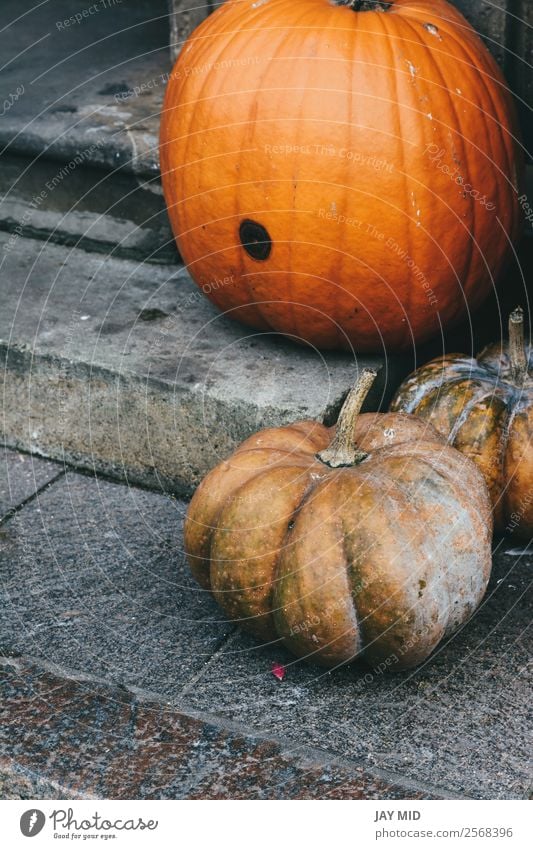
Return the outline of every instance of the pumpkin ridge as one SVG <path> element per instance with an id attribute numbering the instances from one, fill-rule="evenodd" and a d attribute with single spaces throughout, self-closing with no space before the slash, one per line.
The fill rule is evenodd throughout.
<path id="1" fill-rule="evenodd" d="M 355 558 L 349 549 L 348 545 L 344 513 L 341 514 L 342 532 L 343 537 L 342 542 L 346 568 L 347 581 L 350 592 L 350 597 L 354 619 L 356 623 L 360 638 L 361 646 L 361 653 L 363 653 L 367 643 L 367 639 L 364 626 L 364 620 L 360 619 L 359 613 L 354 596 L 354 588 L 353 579 L 355 572 Z M 358 528 L 360 534 L 365 536 L 362 528 Z M 359 585 L 363 582 L 359 574 L 358 579 Z M 352 528 L 349 533 L 352 534 L 354 529 Z"/>
<path id="2" fill-rule="evenodd" d="M 176 235 L 179 243 L 179 248 L 187 267 L 189 267 L 189 263 L 185 256 L 181 242 L 181 233 L 189 231 L 191 228 L 188 220 L 187 207 L 189 198 L 179 197 L 178 202 L 181 202 L 181 212 L 180 233 Z M 196 117 L 194 110 L 191 109 L 187 130 L 182 136 L 182 140 L 181 162 L 189 162 L 188 155 L 192 139 L 191 128 Z M 212 44 L 215 36 L 211 37 L 206 37 L 204 44 L 197 47 L 199 54 L 193 49 L 193 60 L 197 62 L 203 54 L 207 55 L 212 48 Z M 210 75 L 206 73 L 196 93 L 197 97 L 204 91 L 208 83 Z M 168 107 L 169 116 L 169 120 L 173 126 L 174 111 L 172 106 Z M 219 44 L 219 51 L 217 55 L 217 60 L 220 58 L 226 46 L 225 39 L 221 47 Z M 167 147 L 174 141 L 174 137 L 171 141 L 167 140 Z M 166 102 L 163 103 L 163 112 L 166 112 Z M 177 197 L 184 193 L 180 191 L 175 193 Z M 171 180 L 171 185 L 177 188 L 176 183 Z M 183 190 L 183 181 L 180 179 L 180 186 Z M 170 85 L 167 89 L 166 95 L 170 90 Z M 179 58 L 177 65 L 181 64 Z M 181 123 L 176 120 L 176 124 Z"/>
<path id="3" fill-rule="evenodd" d="M 464 144 L 465 156 L 465 164 L 467 161 L 466 151 L 468 147 L 474 147 L 477 156 L 487 157 L 492 168 L 498 161 L 494 154 L 494 143 L 492 128 L 487 124 L 490 111 L 478 105 L 481 113 L 480 120 L 483 124 L 487 143 L 487 153 L 481 150 L 479 145 L 468 139 L 468 145 Z M 486 258 L 480 247 L 478 237 L 468 240 L 469 254 L 468 274 L 470 276 L 475 255 L 474 245 L 480 253 L 483 263 L 491 272 L 491 282 L 494 289 L 494 279 Z M 491 107 L 498 116 L 498 130 L 501 131 L 501 119 L 500 110 L 495 108 L 495 103 L 490 88 L 485 79 L 483 69 L 480 69 L 480 77 Z M 477 202 L 472 195 L 471 203 L 473 220 L 472 226 L 474 235 L 479 232 L 477 226 L 480 217 L 476 215 L 477 209 Z M 468 57 L 470 66 L 475 67 L 469 50 L 452 35 L 451 37 L 455 44 L 456 48 L 460 47 L 463 53 Z M 500 179 L 495 181 L 497 194 L 493 201 L 497 209 L 501 207 L 501 194 Z M 508 173 L 512 173 L 512 166 L 506 144 L 502 144 L 505 153 L 505 157 Z M 509 179 L 503 169 L 496 165 L 503 179 Z M 468 175 L 471 180 L 472 169 L 467 165 Z M 476 281 L 472 280 L 472 288 Z M 461 127 L 459 120 L 457 125 Z M 468 276 L 464 277 L 468 282 Z M 494 78 L 490 79 L 495 82 Z"/>
<path id="4" fill-rule="evenodd" d="M 190 502 L 186 524 L 185 541 L 186 552 L 191 556 L 195 565 L 193 571 L 200 584 L 210 590 L 211 547 L 214 533 L 218 526 L 219 517 L 225 505 L 224 501 L 206 522 L 195 517 L 196 504 L 202 496 L 203 486 L 201 485 Z M 244 481 L 240 481 L 226 492 L 226 499 L 234 498 L 240 489 L 252 479 L 265 472 L 283 465 L 283 460 L 279 459 L 276 463 L 259 467 Z M 195 529 L 205 529 L 205 539 L 202 547 L 198 549 L 198 540 L 195 540 L 194 550 L 189 547 L 190 543 L 189 535 Z M 258 448 L 240 452 L 240 458 L 244 454 L 261 451 L 264 453 L 270 449 Z M 309 455 L 302 455 L 301 467 L 305 468 L 310 461 Z M 220 467 L 216 467 L 207 476 L 201 484 L 208 485 L 210 476 L 218 471 Z M 294 457 L 292 453 L 290 455 L 294 463 Z M 271 450 L 278 452 L 278 448 Z M 238 450 L 235 455 L 239 455 Z"/>
<path id="5" fill-rule="evenodd" d="M 291 468 L 292 464 L 284 465 L 282 460 L 277 463 L 266 467 L 262 467 L 254 474 L 248 478 L 234 489 L 227 493 L 227 498 L 234 500 L 251 484 L 258 481 L 256 480 L 274 470 Z M 211 540 L 209 548 L 211 548 L 213 532 L 217 530 L 219 526 L 219 521 L 220 515 L 227 505 L 223 503 L 216 516 L 210 529 L 211 533 Z M 307 467 L 302 462 L 302 474 L 307 472 Z M 262 450 L 264 449 L 250 449 L 250 451 Z M 208 559 L 211 560 L 211 554 Z M 300 468 L 299 465 L 294 467 Z"/>
<path id="6" fill-rule="evenodd" d="M 213 41 L 221 34 L 217 33 L 205 37 L 204 45 L 195 45 L 195 49 L 192 50 L 194 60 L 197 61 L 203 55 L 207 55 L 212 48 Z M 191 128 L 195 117 L 194 110 L 191 110 L 190 118 L 186 133 L 183 134 L 184 144 L 184 148 L 182 152 L 182 161 L 187 162 L 187 156 L 191 135 Z M 199 87 L 196 93 L 196 100 L 199 96 L 204 90 L 209 81 L 210 74 L 206 74 Z M 217 61 L 228 45 L 224 39 L 217 55 Z M 171 120 L 173 112 L 173 107 L 166 108 L 165 102 L 163 105 L 163 114 L 169 111 L 169 120 Z M 183 213 L 184 219 L 186 218 L 185 210 Z M 205 47 L 205 51 L 202 51 L 202 47 Z M 178 66 L 181 61 L 178 59 Z M 167 140 L 167 148 L 169 143 Z"/>
<path id="7" fill-rule="evenodd" d="M 513 158 L 508 148 L 505 137 L 505 122 L 501 113 L 501 101 L 505 100 L 505 109 L 511 108 L 513 123 L 512 127 L 513 133 L 509 132 L 511 145 L 523 147 L 517 131 L 517 123 L 514 105 L 510 97 L 509 89 L 497 64 L 488 52 L 480 50 L 478 55 L 482 61 L 484 67 L 475 62 L 470 52 L 470 47 L 475 47 L 467 39 L 459 41 L 452 31 L 451 37 L 457 50 L 461 50 L 468 60 L 467 64 L 469 68 L 477 68 L 481 82 L 495 117 L 491 116 L 490 111 L 482 109 L 485 122 L 488 118 L 494 121 L 495 127 L 500 135 L 501 146 L 504 150 L 508 174 L 513 172 Z M 493 134 L 488 129 L 488 135 L 491 153 L 490 158 L 491 165 L 498 161 L 498 157 L 494 157 Z M 497 87 L 499 95 L 497 109 L 488 81 Z M 514 217 L 516 222 L 517 207 L 513 202 Z M 498 169 L 503 177 L 508 180 L 505 173 L 502 169 Z"/>
<path id="8" fill-rule="evenodd" d="M 362 656 L 370 663 L 378 662 L 385 657 L 394 655 L 401 646 L 398 642 L 398 633 L 409 617 L 417 619 L 419 600 L 418 596 L 410 603 L 409 596 L 413 589 L 405 562 L 414 545 L 420 548 L 421 542 L 415 538 L 419 532 L 413 536 L 403 535 L 403 525 L 406 513 L 410 516 L 411 524 L 417 527 L 418 505 L 413 501 L 409 486 L 402 486 L 398 480 L 388 477 L 385 469 L 376 466 L 365 472 L 362 464 L 360 468 L 365 484 L 374 489 L 376 483 L 382 484 L 379 502 L 372 505 L 372 512 L 378 511 L 379 517 L 383 517 L 383 526 L 380 533 L 377 528 L 372 544 L 368 547 L 368 534 L 364 534 L 366 546 L 363 571 L 358 574 L 360 585 L 368 580 L 368 575 L 379 574 L 383 567 L 383 534 L 387 535 L 390 528 L 394 528 L 394 538 L 402 537 L 401 547 L 392 562 L 396 564 L 396 570 L 401 569 L 406 573 L 404 581 L 392 591 L 382 595 L 377 582 L 375 590 L 378 594 L 377 605 L 373 602 L 372 609 L 364 614 L 357 609 L 357 617 L 362 637 Z M 435 635 L 433 649 L 443 636 Z M 365 588 L 368 593 L 373 583 L 372 578 Z M 403 517 L 400 523 L 398 513 Z M 349 557 L 349 564 L 355 558 Z M 399 459 L 406 459 L 400 455 Z"/>
<path id="9" fill-rule="evenodd" d="M 519 413 L 519 402 L 511 403 L 507 406 L 507 415 L 503 430 L 504 439 L 502 447 L 502 486 L 500 492 L 501 509 L 503 518 L 501 522 L 508 526 L 513 510 L 510 502 L 512 494 L 511 486 L 513 478 L 508 476 L 509 456 L 511 449 L 511 440 L 512 426 Z"/>
<path id="10" fill-rule="evenodd" d="M 287 530 L 295 510 L 290 508 L 285 515 L 275 517 L 275 522 L 263 518 L 259 524 L 249 528 L 240 526 L 231 514 L 235 509 L 235 501 L 225 502 L 217 518 L 217 524 L 212 537 L 210 552 L 212 592 L 216 600 L 232 619 L 238 619 L 245 628 L 251 632 L 270 639 L 275 635 L 274 617 L 275 611 L 275 591 L 280 558 L 287 545 Z M 259 529 L 259 536 L 272 534 L 272 549 L 266 550 L 262 546 L 259 554 L 254 555 L 246 554 L 245 561 L 249 564 L 245 581 L 242 570 L 233 568 L 233 576 L 228 582 L 222 571 L 228 562 L 230 570 L 244 560 L 239 547 L 242 539 L 241 535 L 246 534 L 246 542 Z M 308 491 L 310 480 L 300 481 L 300 474 L 286 482 L 284 497 L 298 506 L 301 501 L 301 490 Z M 216 549 L 224 544 L 224 534 L 228 531 L 234 535 L 237 523 L 237 556 L 230 558 L 222 557 Z M 246 505 L 246 491 L 261 492 L 263 482 L 257 476 L 244 484 L 237 492 L 242 494 L 244 504 Z M 288 476 L 295 470 L 293 466 L 279 466 L 265 470 L 265 474 Z M 259 579 L 253 576 L 256 560 L 263 573 Z M 262 510 L 260 502 L 257 514 L 261 517 Z M 281 533 L 279 539 L 275 538 L 279 529 Z M 268 566 L 268 577 L 264 572 Z M 253 511 L 257 509 L 254 504 Z"/>
<path id="11" fill-rule="evenodd" d="M 402 132 L 402 117 L 404 106 L 404 101 L 400 105 L 398 97 L 399 91 L 399 76 L 400 70 L 397 65 L 395 53 L 392 42 L 392 37 L 396 37 L 393 26 L 389 32 L 386 15 L 381 15 L 381 24 L 384 42 L 388 45 L 388 51 L 390 59 L 390 76 L 393 92 L 391 112 L 395 115 L 395 122 L 398 129 L 396 136 L 396 155 L 401 164 L 401 173 L 403 174 L 404 198 L 405 208 L 407 204 L 407 198 L 409 194 L 409 178 L 406 166 L 406 157 L 403 144 L 404 136 Z M 402 290 L 402 295 L 399 299 L 400 315 L 403 309 L 404 322 L 400 336 L 403 340 L 402 347 L 408 347 L 412 340 L 413 335 L 411 330 L 410 321 L 413 291 L 413 273 L 407 264 Z M 409 257 L 413 256 L 410 218 L 404 213 L 406 224 L 406 249 Z M 419 111 L 416 107 L 411 106 L 415 111 Z"/>
<path id="12" fill-rule="evenodd" d="M 292 260 L 292 246 L 297 220 L 297 216 L 295 212 L 297 208 L 295 202 L 297 191 L 298 179 L 295 167 L 301 170 L 301 166 L 297 157 L 292 155 L 293 166 L 291 170 L 292 194 L 292 214 L 290 218 L 291 234 L 290 238 L 286 240 L 286 249 L 288 254 L 287 265 L 289 269 L 293 269 Z M 305 333 L 301 335 L 300 331 L 295 302 L 293 295 L 294 288 L 292 274 L 287 274 L 287 289 L 285 300 L 289 306 L 292 317 L 292 325 L 296 331 L 297 338 L 305 338 Z M 302 118 L 306 94 L 304 85 L 302 85 L 302 92 L 298 107 L 299 109 L 298 116 L 293 116 L 296 121 L 296 137 L 298 138 L 300 129 L 298 125 Z M 302 16 L 298 19 L 298 23 L 305 19 L 309 10 L 304 8 L 304 4 L 302 4 Z M 288 44 L 294 33 L 290 30 L 286 33 L 286 40 Z M 309 63 L 306 63 L 306 82 L 309 77 L 310 71 Z M 314 35 L 314 25 L 310 27 Z"/>
<path id="13" fill-rule="evenodd" d="M 241 455 L 249 451 L 266 450 L 278 451 L 283 454 L 296 457 L 302 460 L 309 460 L 313 458 L 318 450 L 320 450 L 324 446 L 324 442 L 317 442 L 315 444 L 311 444 L 308 448 L 304 446 L 301 448 L 287 448 L 277 447 L 275 443 L 271 445 L 267 444 L 262 445 L 258 444 L 242 450 L 240 448 L 235 451 L 235 454 Z"/>
<path id="14" fill-rule="evenodd" d="M 347 468 L 340 468 L 319 482 L 314 482 L 305 493 L 293 515 L 295 520 L 305 507 L 311 504 L 314 496 L 319 500 L 324 494 L 331 499 L 331 485 L 335 484 L 342 490 L 346 479 L 352 483 L 357 470 L 364 472 L 364 482 L 370 481 L 375 477 L 373 473 L 363 470 L 364 461 L 357 467 Z M 339 536 L 343 554 L 347 585 L 350 593 L 351 606 L 353 610 L 353 619 L 357 626 L 362 647 L 364 641 L 364 624 L 366 617 L 361 621 L 353 596 L 353 589 L 350 574 L 353 564 L 353 559 L 349 553 L 346 545 L 344 511 L 349 500 L 345 498 L 338 507 L 330 509 L 327 520 L 335 519 L 337 526 L 340 522 L 342 532 Z M 303 598 L 312 597 L 315 592 L 334 580 L 335 576 L 317 586 L 311 587 Z M 284 575 L 286 579 L 309 567 L 308 561 Z M 321 647 L 321 650 L 326 649 L 347 635 L 349 630 L 336 636 L 332 642 Z M 277 602 L 273 612 L 279 611 L 283 606 Z M 404 496 L 405 492 L 403 488 L 396 487 L 399 494 Z M 387 451 L 392 450 L 383 448 L 368 456 L 368 460 L 380 450 Z M 327 551 L 338 546 L 337 540 Z M 389 489 L 394 489 L 394 482 L 389 482 Z M 281 557 L 277 563 L 277 569 L 281 568 Z M 403 446 L 409 443 L 398 443 L 398 447 Z M 365 654 L 362 648 L 361 653 Z"/>
<path id="15" fill-rule="evenodd" d="M 343 655 L 339 658 L 339 642 L 349 640 L 352 633 L 358 645 L 360 640 L 356 613 L 352 602 L 349 606 L 339 600 L 336 595 L 331 596 L 332 585 L 340 580 L 350 593 L 345 557 L 341 568 L 333 567 L 332 574 L 326 578 L 322 576 L 315 582 L 312 577 L 314 568 L 329 555 L 334 559 L 335 551 L 344 557 L 344 543 L 340 512 L 331 508 L 330 503 L 336 492 L 325 485 L 340 480 L 347 470 L 329 471 L 326 478 L 319 482 L 314 481 L 295 511 L 294 527 L 286 532 L 295 537 L 294 541 L 283 549 L 277 564 L 274 616 L 277 634 L 289 648 L 305 659 L 311 658 L 318 663 L 324 663 L 324 654 L 330 659 L 332 654 L 336 666 L 354 657 L 358 650 L 348 658 Z M 305 599 L 304 610 L 308 610 L 318 595 L 328 598 L 328 589 L 334 605 L 346 612 L 352 621 L 348 628 L 321 645 L 315 633 L 294 637 L 294 631 L 299 634 L 298 622 L 291 627 L 295 613 L 299 615 L 301 603 Z M 314 495 L 317 499 L 315 512 L 326 512 L 326 517 L 317 526 L 311 519 L 311 526 L 303 536 L 307 542 L 309 535 L 319 534 L 318 549 L 313 548 L 313 558 L 305 557 L 302 562 L 297 543 L 301 542 L 299 524 L 310 521 L 306 513 L 313 502 Z M 335 539 L 323 552 L 320 548 L 325 538 L 325 525 L 331 522 L 335 529 Z M 316 627 L 320 630 L 321 626 L 328 628 L 328 608 L 321 610 Z M 297 590 L 296 598 L 289 597 Z"/>
<path id="16" fill-rule="evenodd" d="M 255 295 L 253 285 L 249 275 L 246 271 L 249 265 L 244 252 L 238 251 L 239 273 L 239 277 L 243 279 L 248 292 L 248 297 L 247 304 L 253 304 L 256 311 L 270 330 L 277 332 L 276 327 L 272 324 L 268 305 L 261 301 L 259 302 Z M 289 41 L 290 35 L 290 30 L 282 31 L 276 45 L 276 51 L 272 50 L 272 64 L 266 63 L 264 71 L 257 83 L 257 92 L 261 90 L 268 75 L 273 69 L 273 65 L 275 61 L 275 56 L 282 52 L 282 48 L 285 43 Z M 250 136 L 253 137 L 254 132 L 257 121 L 257 99 L 253 103 L 255 109 L 253 126 L 249 127 Z M 235 210 L 240 206 L 240 197 L 238 193 L 235 193 Z M 275 248 L 275 242 L 273 238 L 272 243 L 272 252 Z M 290 298 L 291 308 L 294 315 L 294 306 Z M 242 214 L 239 208 L 238 217 L 242 219 Z M 305 11 L 302 4 L 302 19 Z M 261 17 L 261 11 L 258 6 L 259 12 L 259 17 Z M 252 38 L 254 38 L 256 33 L 255 29 Z"/>
<path id="17" fill-rule="evenodd" d="M 456 462 L 449 463 L 457 452 L 444 445 L 442 453 L 447 457 L 445 462 L 436 454 L 420 453 L 407 450 L 405 454 L 401 452 L 394 452 L 393 448 L 385 449 L 388 454 L 381 459 L 409 459 L 418 461 L 420 466 L 425 466 L 430 471 L 421 478 L 421 483 L 429 483 L 436 477 L 445 483 L 450 499 L 456 504 L 460 504 L 460 497 L 462 490 L 458 484 Z M 482 522 L 483 534 L 486 533 L 485 517 L 491 525 L 491 511 L 486 489 L 479 487 L 479 497 L 477 488 L 472 484 L 471 492 L 476 494 L 477 506 L 473 507 L 472 502 L 467 502 L 468 506 L 466 512 L 469 524 L 475 526 L 477 521 Z M 425 502 L 419 495 L 420 487 L 416 488 L 413 495 L 412 483 L 402 480 L 401 475 L 394 475 L 390 489 L 397 488 L 407 504 L 414 508 L 414 515 L 419 524 L 420 504 Z M 450 573 L 445 564 L 442 571 L 445 576 L 449 599 L 445 628 L 445 636 L 455 630 L 454 620 L 452 615 L 454 611 L 450 601 L 452 594 L 450 583 Z M 482 484 L 481 473 L 470 460 L 469 464 L 473 482 L 476 477 L 478 483 Z M 490 567 L 485 573 L 483 578 L 482 595 L 486 587 L 490 572 Z M 383 473 L 383 468 L 380 469 L 378 463 L 374 461 L 372 473 Z M 453 538 L 455 532 L 453 526 L 448 529 L 447 540 Z M 481 499 L 485 490 L 485 516 Z M 390 480 L 385 472 L 385 481 Z M 469 604 L 473 610 L 476 605 Z"/>
<path id="18" fill-rule="evenodd" d="M 476 407 L 484 403 L 488 400 L 497 399 L 501 401 L 507 410 L 507 405 L 505 400 L 493 388 L 480 395 L 473 395 L 463 407 L 450 432 L 448 439 L 452 444 L 461 429 L 467 421 L 469 416 Z M 485 387 L 481 386 L 481 390 Z"/>
<path id="19" fill-rule="evenodd" d="M 469 179 L 472 172 L 467 153 L 467 145 L 461 132 L 462 122 L 459 117 L 451 91 L 439 62 L 432 58 L 431 70 L 441 81 L 441 88 L 443 95 L 447 95 L 450 110 L 455 122 L 455 126 L 445 125 L 449 132 L 454 134 L 459 141 L 462 152 L 462 157 Z M 455 267 L 451 269 L 462 291 L 461 279 L 468 281 L 471 273 L 474 256 L 474 245 L 478 248 L 478 240 L 475 234 L 477 233 L 476 200 L 471 195 L 470 208 L 470 227 L 461 219 L 457 211 L 453 210 L 449 204 L 445 204 L 461 225 L 473 236 L 467 240 L 468 246 L 468 257 L 463 266 L 465 270 L 460 274 Z M 420 35 L 412 20 L 406 15 L 406 20 L 417 37 L 420 44 L 429 47 Z M 445 261 L 449 259 L 444 256 Z"/>
<path id="20" fill-rule="evenodd" d="M 329 498 L 331 494 L 330 490 L 332 485 L 338 483 L 340 477 L 351 470 L 343 469 L 331 470 L 326 472 L 321 480 L 311 479 L 308 487 L 303 494 L 299 503 L 293 512 L 290 521 L 294 523 L 293 527 L 287 528 L 287 536 L 293 531 L 299 516 L 301 512 L 311 504 L 315 498 L 321 498 L 324 492 Z M 330 517 L 337 518 L 341 515 L 342 505 L 341 506 L 331 510 L 328 516 L 328 521 Z M 306 568 L 307 564 L 298 568 L 296 572 Z M 295 573 L 288 573 L 290 575 Z"/>

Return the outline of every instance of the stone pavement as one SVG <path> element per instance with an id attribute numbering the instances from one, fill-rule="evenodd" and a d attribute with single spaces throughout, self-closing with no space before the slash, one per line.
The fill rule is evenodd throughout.
<path id="1" fill-rule="evenodd" d="M 503 540 L 496 545 L 493 576 L 484 604 L 469 624 L 417 671 L 378 674 L 360 662 L 330 672 L 293 660 L 278 643 L 261 645 L 227 622 L 211 598 L 194 584 L 183 558 L 181 529 L 186 503 L 166 495 L 119 484 L 7 449 L 0 463 L 0 567 L 3 597 L 0 629 L 2 738 L 0 744 L 0 795 L 4 798 L 425 798 L 528 798 L 532 791 L 531 759 L 530 592 L 533 556 Z M 273 661 L 287 666 L 283 682 L 272 675 Z"/>

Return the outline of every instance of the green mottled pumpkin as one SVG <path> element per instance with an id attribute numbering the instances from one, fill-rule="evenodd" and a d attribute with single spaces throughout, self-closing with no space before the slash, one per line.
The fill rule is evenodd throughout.
<path id="1" fill-rule="evenodd" d="M 525 345 L 523 311 L 519 308 L 511 314 L 509 322 L 509 343 L 492 344 L 474 359 L 461 354 L 453 354 L 433 360 L 412 374 L 399 389 L 391 404 L 391 411 L 415 414 L 429 422 L 459 450 L 475 462 L 483 474 L 491 493 L 496 532 L 512 532 L 519 538 L 530 539 L 533 535 L 533 345 Z"/>

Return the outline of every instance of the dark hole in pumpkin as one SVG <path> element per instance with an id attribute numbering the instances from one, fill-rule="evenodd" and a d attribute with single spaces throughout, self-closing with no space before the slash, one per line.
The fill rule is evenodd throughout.
<path id="1" fill-rule="evenodd" d="M 240 223 L 239 231 L 240 241 L 248 254 L 254 259 L 264 261 L 269 257 L 271 251 L 272 243 L 267 230 L 259 223 L 249 219 L 246 219 Z"/>

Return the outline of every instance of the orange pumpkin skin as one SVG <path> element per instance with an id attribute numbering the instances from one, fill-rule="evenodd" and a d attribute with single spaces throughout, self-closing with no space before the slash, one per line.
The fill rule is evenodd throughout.
<path id="1" fill-rule="evenodd" d="M 500 70 L 476 34 L 457 10 L 442 0 L 393 0 L 386 11 L 358 11 L 323 0 L 229 0 L 199 26 L 184 46 L 168 83 L 161 124 L 161 163 L 163 187 L 172 226 L 181 253 L 196 283 L 223 312 L 254 327 L 278 331 L 319 347 L 369 351 L 406 349 L 455 323 L 482 302 L 499 275 L 521 226 L 518 199 L 522 171 L 513 106 Z"/>
<path id="2" fill-rule="evenodd" d="M 418 665 L 439 643 L 469 617 L 482 598 L 490 575 L 492 522 L 489 497 L 482 476 L 472 462 L 444 443 L 431 426 L 412 416 L 371 413 L 360 415 L 355 432 L 357 446 L 369 455 L 356 466 L 332 470 L 315 456 L 329 444 L 335 431 L 310 420 L 260 432 L 246 440 L 232 456 L 209 473 L 192 498 L 185 521 L 185 547 L 193 574 L 204 588 L 209 589 L 229 617 L 266 642 L 281 640 L 297 655 L 331 668 L 361 655 L 372 665 L 387 660 L 397 668 Z"/>
<path id="3" fill-rule="evenodd" d="M 415 372 L 400 387 L 391 404 L 391 411 L 412 413 L 429 422 L 459 450 L 475 462 L 483 474 L 489 489 L 493 505 L 495 530 L 499 533 L 513 533 L 517 538 L 530 539 L 533 535 L 533 377 L 533 345 L 524 347 L 529 368 L 524 380 L 515 380 L 511 366 L 508 343 L 487 346 L 475 360 L 458 353 L 435 359 Z"/>

